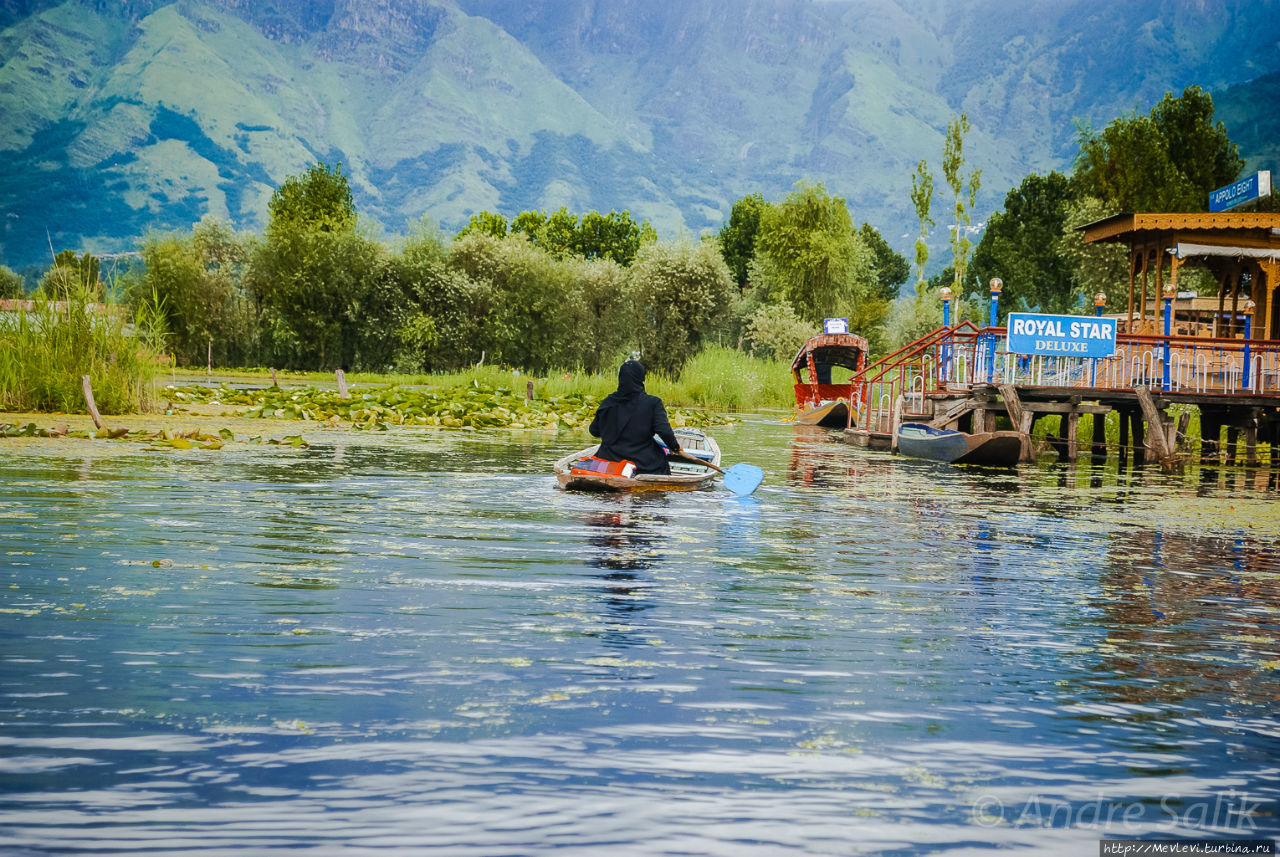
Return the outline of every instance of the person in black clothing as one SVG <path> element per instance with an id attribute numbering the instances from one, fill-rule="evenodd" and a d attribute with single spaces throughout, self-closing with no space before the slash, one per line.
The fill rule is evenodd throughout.
<path id="1" fill-rule="evenodd" d="M 680 451 L 680 446 L 672 430 L 661 398 L 644 393 L 645 368 L 638 360 L 628 360 L 620 367 L 618 389 L 602 402 L 589 428 L 591 435 L 602 438 L 596 457 L 611 461 L 634 461 L 638 473 L 670 474 L 666 453 L 654 439 L 656 433 L 674 453 Z"/>

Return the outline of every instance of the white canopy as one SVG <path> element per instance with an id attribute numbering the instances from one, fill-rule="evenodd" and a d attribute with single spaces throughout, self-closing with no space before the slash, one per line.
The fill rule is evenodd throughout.
<path id="1" fill-rule="evenodd" d="M 1172 250 L 1179 259 L 1198 256 L 1212 256 L 1234 258 L 1249 258 L 1272 261 L 1280 261 L 1280 248 L 1262 248 L 1184 243 L 1179 243 Z"/>

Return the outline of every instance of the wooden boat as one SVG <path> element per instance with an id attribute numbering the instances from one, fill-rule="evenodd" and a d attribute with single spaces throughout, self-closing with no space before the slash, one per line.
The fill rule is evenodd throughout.
<path id="1" fill-rule="evenodd" d="M 864 337 L 847 333 L 830 333 L 813 337 L 806 341 L 793 360 L 791 370 L 793 375 L 797 412 L 793 419 L 795 423 L 843 429 L 850 425 L 850 402 L 855 400 L 858 385 L 850 383 L 832 384 L 832 367 L 842 367 L 856 373 L 866 367 L 868 345 Z"/>
<path id="2" fill-rule="evenodd" d="M 701 489 L 710 485 L 718 473 L 712 468 L 677 458 L 669 459 L 670 474 L 637 474 L 630 477 L 616 476 L 597 473 L 572 473 L 573 464 L 588 456 L 595 455 L 598 444 L 563 457 L 555 463 L 554 468 L 558 483 L 567 490 L 610 492 L 686 491 Z M 713 437 L 698 429 L 677 427 L 674 431 L 684 452 L 720 466 L 721 450 Z"/>
<path id="3" fill-rule="evenodd" d="M 1001 431 L 970 434 L 953 430 L 941 429 L 918 423 L 904 423 L 899 427 L 897 435 L 897 448 L 900 453 L 912 457 L 948 463 L 975 464 L 994 466 L 1012 466 L 1017 464 L 1021 454 L 1022 440 L 1020 433 L 1013 431 Z"/>

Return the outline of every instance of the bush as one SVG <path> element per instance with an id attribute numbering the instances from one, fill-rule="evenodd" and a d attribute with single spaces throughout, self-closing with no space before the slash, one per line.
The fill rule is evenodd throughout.
<path id="1" fill-rule="evenodd" d="M 716 245 L 710 242 L 681 241 L 673 244 L 646 244 L 632 267 L 632 287 L 637 313 L 636 332 L 646 366 L 677 378 L 685 363 L 700 350 L 704 339 L 726 315 L 735 289 L 728 269 Z"/>

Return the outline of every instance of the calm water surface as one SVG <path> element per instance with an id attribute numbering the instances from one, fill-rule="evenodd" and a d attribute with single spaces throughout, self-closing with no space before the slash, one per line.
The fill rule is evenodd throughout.
<path id="1" fill-rule="evenodd" d="M 738 855 L 985 853 L 1095 854 L 1102 835 L 1280 836 L 1280 497 L 1268 472 L 1192 470 L 1184 474 L 1040 464 L 1013 472 L 937 466 L 828 442 L 824 433 L 759 421 L 718 431 L 727 459 L 764 465 L 766 484 L 750 499 L 716 491 L 639 498 L 568 494 L 556 488 L 549 462 L 584 443 L 581 436 L 314 432 L 307 450 L 232 445 L 220 452 L 156 452 L 73 440 L 8 446 L 0 467 L 0 850 L 7 854 L 602 854 Z"/>

